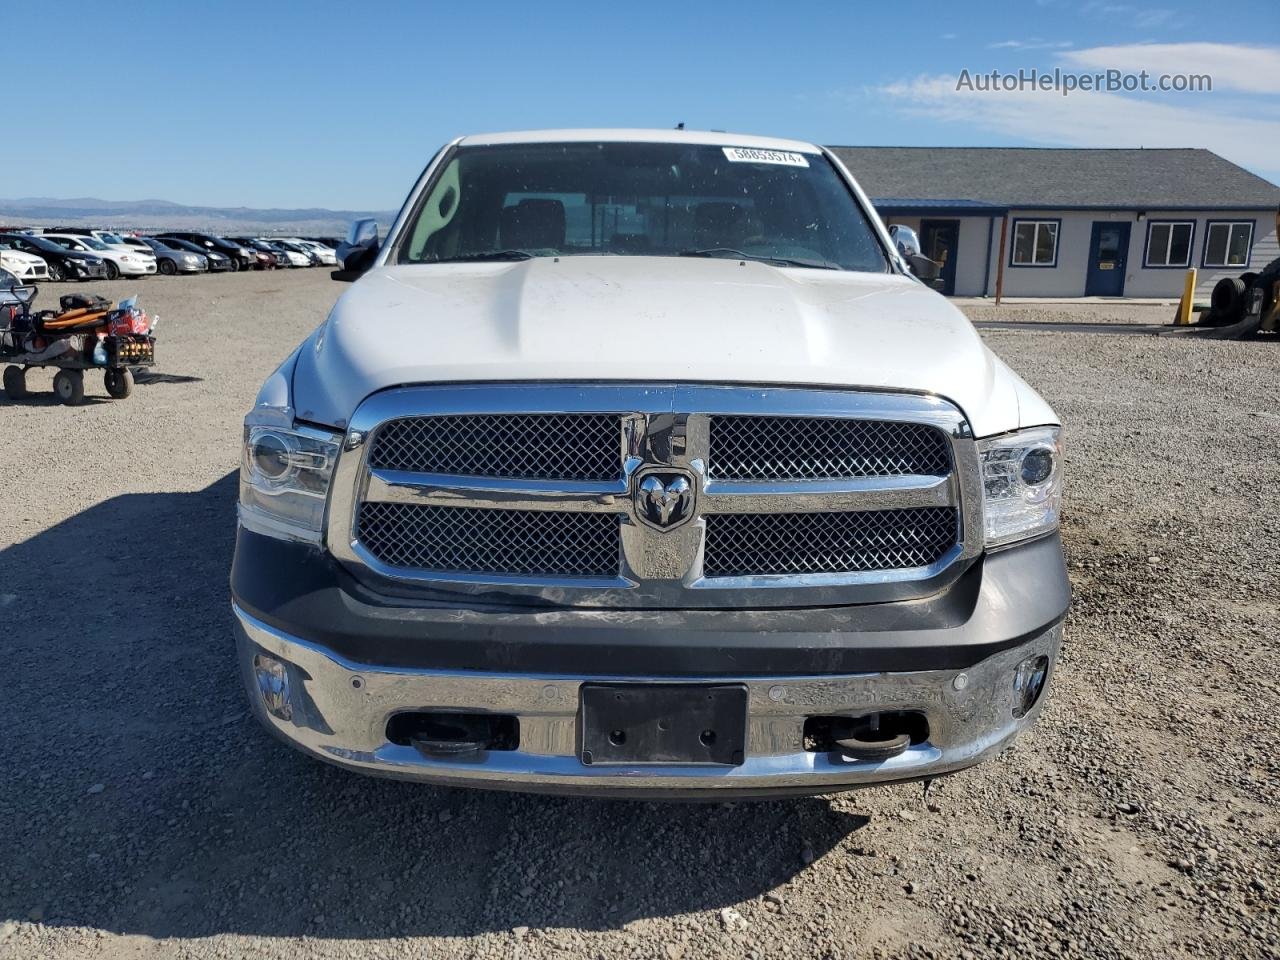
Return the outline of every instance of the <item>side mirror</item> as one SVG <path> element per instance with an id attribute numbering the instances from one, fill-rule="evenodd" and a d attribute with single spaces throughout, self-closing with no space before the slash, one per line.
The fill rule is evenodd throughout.
<path id="1" fill-rule="evenodd" d="M 917 253 L 906 258 L 912 273 L 927 285 L 940 291 L 944 282 L 940 276 L 941 264 Z"/>
<path id="2" fill-rule="evenodd" d="M 895 224 L 889 226 L 889 235 L 894 242 L 899 253 L 910 263 L 912 258 L 921 255 L 921 247 L 919 239 L 915 231 L 903 225 Z"/>
<path id="3" fill-rule="evenodd" d="M 352 282 L 371 267 L 378 253 L 380 245 L 377 224 L 374 219 L 368 218 L 354 221 L 344 242 L 339 245 L 336 255 L 340 268 L 331 272 L 331 279 L 343 282 Z"/>

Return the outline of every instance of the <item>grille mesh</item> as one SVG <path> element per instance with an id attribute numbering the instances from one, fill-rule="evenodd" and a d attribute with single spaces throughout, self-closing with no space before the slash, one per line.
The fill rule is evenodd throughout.
<path id="1" fill-rule="evenodd" d="M 378 430 L 370 452 L 370 463 L 374 468 L 455 475 L 546 480 L 606 481 L 621 478 L 621 417 L 607 414 L 486 414 L 480 415 L 412 417 L 389 421 Z"/>
<path id="2" fill-rule="evenodd" d="M 857 572 L 901 569 L 926 566 L 938 560 L 956 542 L 958 517 L 954 507 L 926 507 L 871 511 L 776 514 L 727 514 L 706 516 L 704 574 L 709 577 Z"/>
<path id="3" fill-rule="evenodd" d="M 923 424 L 851 419 L 767 416 L 715 416 L 710 422 L 709 478 L 726 481 L 796 481 L 919 474 L 944 476 L 950 472 L 951 464 L 947 438 L 936 428 Z"/>
<path id="4" fill-rule="evenodd" d="M 513 575 L 602 577 L 617 575 L 619 563 L 619 517 L 610 514 L 447 507 L 366 501 L 359 509 L 357 536 L 377 559 L 392 566 L 439 572 L 503 574 Z"/>

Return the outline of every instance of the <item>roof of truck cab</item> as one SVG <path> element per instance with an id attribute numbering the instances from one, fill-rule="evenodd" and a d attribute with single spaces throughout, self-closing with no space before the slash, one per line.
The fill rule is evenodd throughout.
<path id="1" fill-rule="evenodd" d="M 607 142 L 665 143 L 741 147 L 820 154 L 821 148 L 811 143 L 797 140 L 713 131 L 661 129 L 601 129 L 561 129 L 479 134 L 465 136 L 456 141 L 461 145 L 490 145 L 532 143 Z"/>

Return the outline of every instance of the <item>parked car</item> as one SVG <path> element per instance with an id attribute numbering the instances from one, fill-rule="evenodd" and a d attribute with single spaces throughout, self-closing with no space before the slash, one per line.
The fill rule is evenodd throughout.
<path id="1" fill-rule="evenodd" d="M 9 308 L 21 307 L 22 301 L 13 291 L 23 284 L 16 275 L 0 266 L 0 329 L 4 328 L 4 324 L 14 316 L 16 312 L 11 312 Z"/>
<path id="2" fill-rule="evenodd" d="M 658 797 L 812 793 L 947 774 L 997 754 L 1037 718 L 1052 679 L 1071 593 L 1059 533 L 1063 462 L 1059 420 L 1048 405 L 990 351 L 963 313 L 913 275 L 854 179 L 830 152 L 816 144 L 716 133 L 595 130 L 460 138 L 429 163 L 384 244 L 372 219 L 355 226 L 334 279 L 355 280 L 324 321 L 266 382 L 245 422 L 237 541 L 231 576 L 239 665 L 255 715 L 287 742 L 349 770 L 458 785 Z"/>
<path id="3" fill-rule="evenodd" d="M 292 240 L 276 237 L 262 238 L 278 250 L 282 250 L 288 253 L 291 266 L 310 267 L 319 265 L 319 258 L 313 252 Z"/>
<path id="4" fill-rule="evenodd" d="M 271 238 L 261 238 L 261 242 L 265 243 L 271 250 L 284 259 L 286 265 L 290 267 L 308 267 L 313 265 L 312 256 L 301 251 L 284 242 Z"/>
<path id="5" fill-rule="evenodd" d="M 0 331 L 6 330 L 14 319 L 22 315 L 34 297 L 35 291 L 33 287 L 27 285 L 10 271 L 0 268 Z"/>
<path id="6" fill-rule="evenodd" d="M 231 271 L 251 268 L 256 260 L 247 248 L 221 237 L 199 232 L 168 231 L 156 234 L 157 239 L 166 240 L 171 239 L 179 239 L 195 245 L 204 253 L 218 253 L 229 259 Z"/>
<path id="7" fill-rule="evenodd" d="M 207 269 L 211 272 L 237 271 L 236 261 L 226 254 L 212 249 L 208 249 L 194 243 L 171 236 L 164 236 L 152 238 L 172 248 L 203 256 L 207 262 Z"/>
<path id="8" fill-rule="evenodd" d="M 107 270 L 107 279 L 115 280 L 122 275 L 137 278 L 155 274 L 158 270 L 155 257 L 123 246 L 121 250 L 110 246 L 94 237 L 85 235 L 43 234 L 44 238 L 70 250 L 91 253 L 99 257 L 105 262 Z"/>
<path id="9" fill-rule="evenodd" d="M 174 275 L 180 273 L 197 273 L 209 270 L 208 259 L 204 254 L 181 249 L 151 237 L 131 236 L 124 238 L 124 242 L 130 247 L 148 252 L 156 259 L 159 273 L 166 275 Z"/>
<path id="10" fill-rule="evenodd" d="M 57 227 L 43 231 L 45 235 L 59 234 L 92 237 L 114 249 L 127 250 L 129 245 L 121 234 L 107 230 L 78 227 Z"/>
<path id="11" fill-rule="evenodd" d="M 227 238 L 245 247 L 253 253 L 257 261 L 254 269 L 272 269 L 283 265 L 276 253 L 264 244 L 252 238 L 241 237 Z"/>
<path id="12" fill-rule="evenodd" d="M 336 255 L 335 250 L 316 242 L 298 238 L 291 237 L 282 239 L 294 246 L 311 255 L 319 262 L 314 265 L 336 265 Z"/>
<path id="13" fill-rule="evenodd" d="M 30 282 L 49 279 L 48 267 L 44 259 L 38 255 L 17 250 L 0 247 L 0 267 L 22 280 Z"/>
<path id="14" fill-rule="evenodd" d="M 104 259 L 95 254 L 69 249 L 42 236 L 20 233 L 2 233 L 0 237 L 0 246 L 39 256 L 46 262 L 49 279 L 53 281 L 72 280 L 105 279 L 108 274 L 108 266 Z"/>

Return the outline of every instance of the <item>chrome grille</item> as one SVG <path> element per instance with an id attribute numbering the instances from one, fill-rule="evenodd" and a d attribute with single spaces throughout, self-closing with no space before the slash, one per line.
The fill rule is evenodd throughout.
<path id="1" fill-rule="evenodd" d="M 770 416 L 715 416 L 710 419 L 709 479 L 729 481 L 789 481 L 913 475 L 943 476 L 950 472 L 951 462 L 948 439 L 937 429 L 926 424 L 855 419 Z"/>
<path id="2" fill-rule="evenodd" d="M 957 541 L 958 515 L 954 507 L 918 508 L 830 513 L 727 514 L 706 516 L 704 572 L 707 577 L 786 575 L 878 571 L 925 567 L 939 560 Z"/>
<path id="3" fill-rule="evenodd" d="M 380 469 L 467 476 L 547 480 L 602 481 L 619 479 L 622 474 L 621 417 L 607 414 L 482 414 L 399 418 L 388 422 L 377 431 L 370 453 L 370 466 Z"/>
<path id="4" fill-rule="evenodd" d="M 354 411 L 333 477 L 326 542 L 336 558 L 353 571 L 476 600 L 607 608 L 773 608 L 882 602 L 925 597 L 982 550 L 982 490 L 976 445 L 960 410 L 938 398 L 903 394 L 690 384 L 511 383 L 404 387 L 375 393 Z M 648 477 L 689 481 L 688 511 L 655 521 L 651 505 L 655 490 L 639 488 Z"/>
<path id="5" fill-rule="evenodd" d="M 400 503 L 366 502 L 359 507 L 358 536 L 367 549 L 379 560 L 393 566 L 440 572 L 540 576 L 613 577 L 619 566 L 619 517 L 615 514 L 444 507 Z"/>

